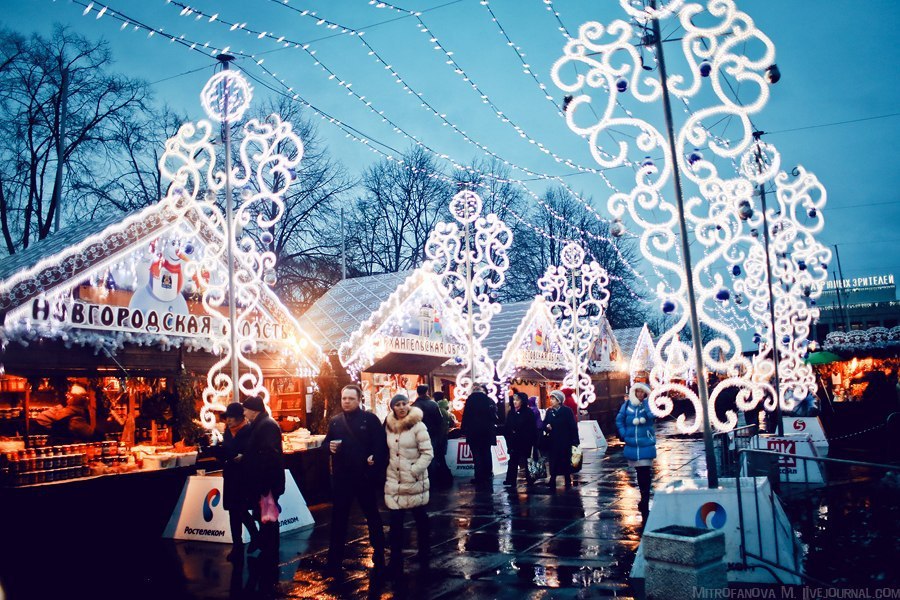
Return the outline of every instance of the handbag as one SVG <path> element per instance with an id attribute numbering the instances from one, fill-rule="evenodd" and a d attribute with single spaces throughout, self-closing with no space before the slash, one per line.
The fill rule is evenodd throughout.
<path id="1" fill-rule="evenodd" d="M 267 494 L 260 497 L 260 523 L 277 523 L 279 519 L 279 508 L 273 497 L 271 491 Z"/>
<path id="2" fill-rule="evenodd" d="M 583 460 L 583 454 L 582 450 L 580 446 L 572 446 L 571 458 L 570 463 L 573 471 L 578 471 L 581 469 Z"/>
<path id="3" fill-rule="evenodd" d="M 549 477 L 548 460 L 535 451 L 532 456 L 527 459 L 527 467 L 528 473 L 531 479 L 536 480 L 543 479 Z"/>

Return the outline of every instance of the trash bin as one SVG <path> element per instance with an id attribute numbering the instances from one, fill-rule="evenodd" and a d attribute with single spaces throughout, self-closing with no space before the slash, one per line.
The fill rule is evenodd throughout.
<path id="1" fill-rule="evenodd" d="M 642 544 L 647 564 L 645 582 L 645 594 L 648 599 L 665 599 L 670 600 L 699 598 L 703 590 L 723 590 L 727 588 L 727 568 L 724 561 L 725 549 L 725 536 L 723 531 L 676 525 L 672 525 L 643 534 Z"/>

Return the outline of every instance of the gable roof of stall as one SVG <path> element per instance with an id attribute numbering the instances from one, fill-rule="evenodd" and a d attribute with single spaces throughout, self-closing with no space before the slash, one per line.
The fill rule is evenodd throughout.
<path id="1" fill-rule="evenodd" d="M 636 348 L 642 331 L 646 325 L 640 327 L 622 328 L 613 330 L 615 337 L 619 344 L 620 350 L 625 358 L 630 359 Z"/>
<path id="2" fill-rule="evenodd" d="M 500 312 L 491 318 L 491 330 L 485 341 L 484 346 L 488 351 L 489 355 L 496 363 L 500 360 L 509 344 L 512 340 L 523 320 L 526 316 L 534 300 L 527 300 L 513 303 L 503 304 Z"/>
<path id="3" fill-rule="evenodd" d="M 184 196 L 164 198 L 150 207 L 124 215 L 114 215 L 101 219 L 71 226 L 31 246 L 27 250 L 0 261 L 0 318 L 5 319 L 9 312 L 22 308 L 40 295 L 61 293 L 73 289 L 91 275 L 116 263 L 141 246 L 170 232 L 185 222 L 202 242 L 221 242 L 221 235 L 195 199 Z M 295 340 L 306 347 L 303 354 L 309 366 L 316 370 L 324 357 L 319 347 L 307 336 L 288 310 L 269 286 L 262 284 L 260 302 L 262 309 L 292 333 Z"/>
<path id="4" fill-rule="evenodd" d="M 413 272 L 412 269 L 393 273 L 389 273 L 366 276 L 343 280 L 337 283 L 315 302 L 299 319 L 299 323 L 326 354 L 336 353 L 342 344 L 348 341 L 353 334 L 396 290 Z"/>

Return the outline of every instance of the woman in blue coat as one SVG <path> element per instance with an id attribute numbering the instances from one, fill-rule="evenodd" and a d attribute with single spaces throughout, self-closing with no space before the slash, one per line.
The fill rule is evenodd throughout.
<path id="1" fill-rule="evenodd" d="M 619 436 L 625 443 L 624 455 L 636 472 L 640 496 L 638 508 L 645 523 L 649 510 L 649 502 L 652 474 L 652 464 L 656 456 L 655 416 L 648 406 L 647 399 L 650 394 L 650 388 L 644 383 L 634 383 L 630 391 L 628 399 L 624 402 L 616 417 L 616 424 Z"/>

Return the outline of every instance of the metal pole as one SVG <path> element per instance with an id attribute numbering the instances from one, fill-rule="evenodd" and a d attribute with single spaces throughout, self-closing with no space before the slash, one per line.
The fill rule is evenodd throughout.
<path id="1" fill-rule="evenodd" d="M 840 278 L 840 285 L 838 293 L 840 293 L 840 290 L 844 288 L 844 281 L 838 249 L 838 245 L 834 243 L 835 255 L 837 261 L 839 274 Z M 842 307 L 842 314 L 845 324 L 846 331 L 849 332 L 851 328 L 850 326 L 849 315 L 848 310 L 844 310 Z"/>
<path id="2" fill-rule="evenodd" d="M 775 370 L 774 375 L 774 383 L 776 402 L 774 417 L 776 419 L 777 435 L 784 435 L 781 409 L 780 378 L 779 371 L 779 354 L 775 316 L 775 298 L 773 292 L 773 282 L 770 252 L 770 239 L 767 218 L 766 192 L 764 185 L 760 184 L 759 189 L 761 204 L 767 276 L 771 333 L 770 339 Z M 754 136 L 757 142 L 756 151 L 757 165 L 761 173 L 763 168 L 763 160 L 759 142 L 762 132 L 754 132 Z"/>
<path id="3" fill-rule="evenodd" d="M 346 256 L 345 237 L 344 214 L 344 209 L 341 207 L 340 214 L 341 245 L 341 270 L 342 274 L 341 278 L 342 280 L 346 279 Z"/>
<path id="4" fill-rule="evenodd" d="M 466 201 L 465 246 L 466 276 L 466 290 L 467 304 L 469 359 L 470 373 L 473 387 L 476 382 L 475 377 L 475 362 L 474 339 L 475 341 L 472 297 L 474 293 L 472 287 L 472 269 L 470 247 L 470 230 L 471 224 L 468 213 L 470 209 L 469 203 Z"/>
<path id="5" fill-rule="evenodd" d="M 68 91 L 69 73 L 67 68 L 62 68 L 61 60 L 60 58 L 61 74 L 60 101 L 60 116 L 58 136 L 56 142 L 57 165 L 56 168 L 56 179 L 54 189 L 54 202 L 55 206 L 54 223 L 54 232 L 59 231 L 61 219 L 62 205 L 63 168 L 64 158 L 67 114 L 67 99 Z"/>
<path id="6" fill-rule="evenodd" d="M 231 146 L 230 125 L 228 121 L 228 86 L 223 89 L 223 123 L 225 143 L 225 194 L 226 216 L 227 254 L 227 263 L 229 298 L 229 325 L 231 357 L 231 377 L 233 386 L 232 397 L 233 402 L 240 401 L 238 379 L 239 373 L 236 328 L 236 308 L 237 296 L 234 289 L 234 242 L 233 203 L 231 177 Z M 229 63 L 235 57 L 221 53 L 217 58 L 225 70 L 229 69 Z"/>
<path id="7" fill-rule="evenodd" d="M 580 364 L 580 359 L 579 355 L 580 349 L 580 344 L 578 330 L 577 308 L 576 301 L 576 269 L 572 268 L 572 332 L 574 344 L 573 350 L 575 365 L 574 373 L 575 375 L 575 391 L 574 396 L 576 400 L 576 405 L 579 404 L 578 400 L 579 396 Z M 575 416 L 577 421 L 578 416 L 577 413 Z"/>
<path id="8" fill-rule="evenodd" d="M 708 484 L 710 488 L 718 488 L 718 476 L 709 417 L 708 394 L 702 351 L 702 340 L 697 313 L 687 227 L 685 218 L 678 155 L 674 136 L 672 113 L 667 85 L 667 77 L 659 23 L 657 19 L 651 19 L 660 77 L 664 112 L 670 156 L 673 163 L 673 181 L 679 221 L 681 249 L 684 261 L 692 339 L 696 365 L 698 394 L 701 406 L 704 443 L 707 466 Z M 656 9 L 656 0 L 650 0 L 651 9 Z"/>

